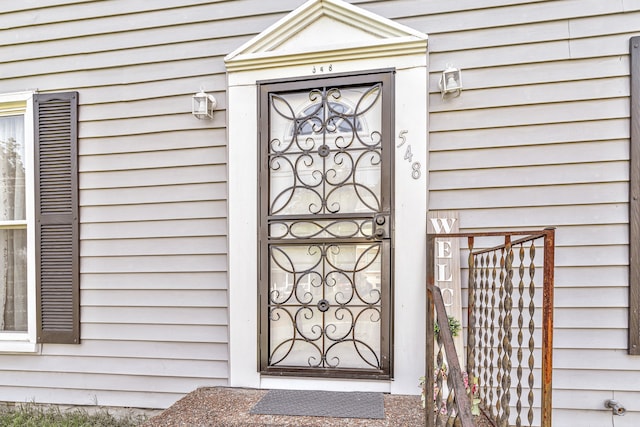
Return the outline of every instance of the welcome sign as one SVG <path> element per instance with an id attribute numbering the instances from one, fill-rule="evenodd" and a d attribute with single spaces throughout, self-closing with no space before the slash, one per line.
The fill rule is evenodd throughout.
<path id="1" fill-rule="evenodd" d="M 444 238 L 437 238 L 435 243 L 434 276 L 435 285 L 440 287 L 448 317 L 453 317 L 462 324 L 462 298 L 460 264 L 460 245 L 458 239 Z M 459 232 L 459 217 L 457 211 L 430 211 L 427 217 L 427 232 L 431 234 L 446 234 Z M 453 339 L 461 366 L 465 366 L 463 337 L 462 330 Z"/>

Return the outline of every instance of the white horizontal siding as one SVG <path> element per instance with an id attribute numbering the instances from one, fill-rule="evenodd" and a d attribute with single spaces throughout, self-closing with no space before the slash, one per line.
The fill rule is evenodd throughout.
<path id="1" fill-rule="evenodd" d="M 86 159 L 88 155 L 135 153 L 139 153 L 159 151 L 168 151 L 176 148 L 175 141 L 178 138 L 181 142 L 180 147 L 184 149 L 195 148 L 203 149 L 203 148 L 224 146 L 226 144 L 225 135 L 225 129 L 207 129 L 175 131 L 168 133 L 158 133 L 151 136 L 145 135 L 112 136 L 108 138 L 84 138 L 83 143 L 79 148 L 82 159 Z"/>
<path id="2" fill-rule="evenodd" d="M 227 238 L 223 236 L 208 237 L 210 236 L 201 236 L 199 237 L 171 237 L 134 239 L 117 239 L 83 240 L 81 251 L 81 257 L 117 256 L 154 255 L 187 255 L 226 254 L 227 244 Z"/>
<path id="3" fill-rule="evenodd" d="M 124 99 L 120 99 L 107 103 L 103 99 L 102 103 L 96 104 L 85 104 L 83 108 L 79 113 L 80 121 L 86 122 L 91 121 L 111 121 L 117 119 L 128 119 L 134 117 L 151 117 L 174 114 L 178 111 L 185 113 L 189 113 L 191 107 L 190 103 L 183 103 L 185 95 L 189 94 L 190 87 L 183 92 L 172 95 L 167 94 L 162 97 L 157 97 L 157 94 L 150 94 L 149 97 L 134 100 Z M 226 105 L 225 92 L 211 92 L 216 98 L 218 109 L 225 109 Z M 208 125 L 211 122 L 204 122 Z"/>
<path id="4" fill-rule="evenodd" d="M 174 306 L 162 307 L 163 315 L 162 319 L 158 320 L 158 311 L 155 307 L 137 306 L 133 310 L 131 306 L 125 307 L 122 306 L 112 307 L 108 311 L 100 308 L 100 306 L 89 306 L 85 305 L 82 309 L 82 317 L 85 322 L 90 323 L 115 323 L 130 324 L 141 323 L 145 324 L 152 323 L 158 323 L 167 325 L 178 324 L 187 324 L 216 326 L 227 323 L 227 308 L 195 307 L 192 305 L 182 307 Z"/>
<path id="5" fill-rule="evenodd" d="M 565 59 L 557 61 L 519 64 L 507 64 L 495 67 L 477 68 L 464 68 L 463 75 L 464 91 L 472 91 L 483 88 L 492 88 L 509 87 L 541 83 L 541 84 L 576 81 L 586 79 L 606 78 L 614 76 L 627 76 L 629 72 L 629 61 L 627 56 L 614 55 L 606 57 L 582 59 Z M 430 89 L 431 93 L 439 93 L 438 83 L 442 69 L 433 69 L 429 77 Z M 460 101 L 456 99 L 450 101 L 450 105 L 454 105 Z"/>
<path id="6" fill-rule="evenodd" d="M 76 345 L 75 349 L 65 345 L 50 345 L 43 347 L 42 355 L 65 356 L 100 357 L 155 359 L 170 358 L 197 360 L 193 358 L 199 356 L 198 360 L 223 360 L 227 352 L 227 345 L 223 343 L 181 343 L 178 347 L 173 343 L 162 341 L 157 342 L 112 340 L 106 348 L 100 340 L 93 340 L 85 339 L 80 347 Z"/>
<path id="7" fill-rule="evenodd" d="M 457 2 L 451 5 L 445 4 L 439 1 L 422 1 L 419 6 L 415 4 L 415 0 L 395 0 L 393 3 L 377 0 L 370 1 L 365 0 L 352 3 L 357 3 L 362 7 L 387 17 L 396 19 L 402 16 L 406 17 L 421 14 L 445 14 L 470 10 L 488 9 L 497 7 L 545 2 L 549 0 L 468 0 L 464 2 Z"/>
<path id="8" fill-rule="evenodd" d="M 170 328 L 165 325 L 159 324 L 136 324 L 132 325 L 112 324 L 102 324 L 84 323 L 82 326 L 82 337 L 95 340 L 100 339 L 106 343 L 110 340 L 156 341 L 168 340 L 167 334 L 170 329 L 171 333 L 171 341 L 178 345 L 184 342 L 215 343 L 226 343 L 228 339 L 228 334 L 227 327 L 223 326 L 179 325 L 172 325 Z M 178 376 L 180 372 L 174 372 L 173 375 Z M 157 311 L 161 314 L 161 309 Z"/>
<path id="9" fill-rule="evenodd" d="M 227 1 L 223 0 L 185 1 L 172 0 L 150 3 L 140 0 L 134 0 L 122 5 L 99 4 L 95 5 L 90 2 L 83 7 L 59 7 L 48 9 L 37 24 L 47 31 L 38 32 L 28 31 L 34 23 L 34 12 L 28 9 L 6 14 L 5 19 L 13 24 L 7 26 L 13 29 L 16 35 L 15 43 L 22 43 L 109 33 L 128 33 L 139 34 L 152 28 L 164 28 L 171 32 L 171 27 L 184 29 L 190 34 L 191 40 L 199 40 L 190 29 L 192 25 L 205 22 L 223 22 L 229 20 L 240 22 L 242 18 L 264 15 L 271 15 L 273 21 L 301 4 L 298 0 L 282 0 L 276 5 L 263 4 L 250 0 Z M 265 28 L 248 26 L 244 29 L 232 26 L 233 31 L 258 32 Z M 105 42 L 94 48 L 94 51 L 104 50 L 109 44 Z M 133 37 L 135 43 L 140 43 L 139 38 Z M 47 32 L 51 35 L 48 39 L 43 35 Z M 86 20 L 91 20 L 91 25 L 87 25 Z M 181 18 L 176 20 L 176 13 Z"/>
<path id="10" fill-rule="evenodd" d="M 226 214 L 226 200 L 215 200 L 213 201 L 197 201 L 177 203 L 155 203 L 127 205 L 119 204 L 104 206 L 106 205 L 85 206 L 80 208 L 80 213 L 84 223 L 133 221 L 156 220 L 203 218 L 211 218 L 212 215 L 216 214 L 224 218 Z"/>
<path id="11" fill-rule="evenodd" d="M 589 80 L 581 80 L 556 83 L 522 85 L 515 87 L 498 87 L 465 91 L 465 96 L 457 98 L 453 101 L 457 110 L 488 108 L 505 106 L 526 105 L 531 103 L 538 104 L 543 104 L 561 102 L 574 102 L 580 100 L 588 100 L 629 96 L 629 85 L 626 77 L 614 77 Z M 430 110 L 434 112 L 451 109 L 448 103 L 439 102 L 441 97 L 439 93 L 431 93 L 430 98 L 430 104 L 434 107 Z M 463 81 L 467 81 L 465 72 Z"/>
<path id="12" fill-rule="evenodd" d="M 185 101 L 180 105 L 176 107 L 181 109 L 172 115 L 167 114 L 158 116 L 140 117 L 135 117 L 124 119 L 117 119 L 80 123 L 78 132 L 81 137 L 103 137 L 124 135 L 149 134 L 179 130 L 185 130 L 193 128 L 216 127 L 223 127 L 225 123 L 225 115 L 224 111 L 218 112 L 211 121 L 205 122 L 198 121 L 194 123 L 194 117 L 190 114 L 191 108 L 190 93 L 189 96 L 184 96 Z"/>
<path id="13" fill-rule="evenodd" d="M 181 184 L 199 183 L 206 182 L 226 182 L 226 168 L 224 164 L 218 164 L 216 165 L 209 165 L 173 167 L 168 168 L 162 167 L 151 169 L 135 169 L 112 171 L 88 172 L 83 174 L 80 189 L 120 188 L 128 187 Z"/>
<path id="14" fill-rule="evenodd" d="M 543 228 L 547 226 L 574 226 L 578 224 L 588 226 L 592 225 L 623 224 L 628 223 L 628 205 L 624 203 L 613 203 L 611 204 L 597 204 L 583 205 L 578 209 L 572 205 L 528 207 L 502 207 L 498 210 L 489 208 L 485 209 L 466 209 L 460 210 L 460 223 L 467 224 L 470 230 L 477 230 L 489 228 L 494 229 L 527 228 Z M 563 227 L 557 230 L 560 236 L 563 232 Z"/>
<path id="15" fill-rule="evenodd" d="M 109 68 L 117 68 L 116 72 L 110 72 L 111 80 L 121 75 L 128 74 L 130 79 L 134 77 L 144 77 L 135 73 L 131 75 L 126 71 L 143 70 L 150 71 L 152 66 L 158 62 L 178 63 L 183 60 L 194 61 L 196 57 L 205 55 L 210 57 L 223 56 L 231 49 L 244 39 L 235 40 L 232 36 L 213 44 L 207 41 L 194 41 L 175 44 L 174 48 L 167 48 L 167 46 L 148 46 L 121 50 L 113 52 L 109 51 L 96 53 L 83 53 L 59 57 L 43 58 L 13 61 L 4 65 L 7 77 L 27 77 L 45 75 L 50 71 L 54 73 L 75 72 L 84 72 L 87 78 L 91 77 L 90 72 L 94 70 L 100 74 L 104 74 Z M 80 23 L 83 27 L 87 23 Z M 68 29 L 67 24 L 64 29 Z"/>
<path id="16" fill-rule="evenodd" d="M 630 3 L 635 3 L 635 9 L 640 8 L 640 4 L 636 0 L 628 2 L 629 4 L 625 9 L 631 13 L 609 15 L 589 18 L 572 19 L 568 22 L 569 26 L 569 31 L 572 37 L 577 38 L 589 37 L 602 38 L 599 36 L 607 35 L 620 34 L 638 31 L 638 20 L 640 17 L 640 12 L 631 12 L 634 6 Z"/>
<path id="17" fill-rule="evenodd" d="M 560 20 L 554 21 L 499 27 L 475 29 L 448 34 L 447 37 L 439 37 L 435 38 L 429 42 L 429 51 L 433 53 L 440 52 L 447 52 L 461 50 L 476 49 L 504 45 L 516 45 L 568 39 L 569 35 L 569 29 L 565 21 Z"/>
<path id="18" fill-rule="evenodd" d="M 110 103 L 119 103 L 126 102 L 135 103 L 140 102 L 153 111 L 166 112 L 166 107 L 156 106 L 155 102 L 144 102 L 150 99 L 161 101 L 166 97 L 173 97 L 177 100 L 177 96 L 193 93 L 193 87 L 202 85 L 202 77 L 198 74 L 171 78 L 170 84 L 165 80 L 156 78 L 155 80 L 132 83 L 123 82 L 102 86 L 84 88 L 82 92 L 83 105 L 88 105 L 88 111 L 79 112 L 86 120 L 110 118 L 102 112 L 102 108 L 109 110 L 121 117 Z M 207 77 L 207 87 L 217 88 L 215 94 L 218 102 L 223 109 L 226 105 L 225 93 L 220 91 L 226 84 L 226 76 L 222 74 L 215 74 Z M 94 108 L 97 103 L 103 107 Z"/>
<path id="19" fill-rule="evenodd" d="M 558 375 L 558 380 L 554 380 L 554 385 L 562 389 L 610 389 L 611 379 L 619 380 L 615 391 L 620 391 L 637 392 L 637 387 L 633 386 L 640 378 L 640 371 L 636 370 L 618 371 L 611 371 L 595 369 L 595 370 L 572 369 L 565 371 Z"/>
<path id="20" fill-rule="evenodd" d="M 181 202 L 189 201 L 221 200 L 226 198 L 226 185 L 223 181 L 213 183 L 203 183 L 161 186 L 134 187 L 101 189 L 97 190 L 91 189 L 87 189 L 81 192 L 80 197 L 80 206 L 93 205 L 133 204 L 154 203 Z"/>
<path id="21" fill-rule="evenodd" d="M 449 63 L 464 64 L 469 68 L 486 68 L 498 66 L 536 63 L 563 60 L 570 57 L 570 51 L 569 42 L 565 40 L 555 40 L 542 43 L 530 44 L 521 44 L 516 47 L 512 46 L 500 46 L 475 49 L 468 51 L 437 52 L 430 56 L 430 61 L 431 71 L 435 71 L 444 70 Z"/>
<path id="22" fill-rule="evenodd" d="M 115 375 L 111 374 L 66 372 L 62 373 L 53 371 L 56 368 L 52 365 L 49 371 L 41 372 L 30 370 L 28 366 L 22 371 L 9 371 L 3 374 L 2 388 L 12 387 L 16 388 L 14 397 L 7 400 L 11 401 L 21 394 L 19 388 L 58 388 L 58 393 L 61 393 L 59 384 L 63 383 L 64 389 L 75 390 L 114 391 L 126 395 L 128 391 L 140 392 L 152 390 L 157 393 L 186 394 L 193 390 L 194 383 L 204 386 L 209 385 L 222 385 L 223 381 L 219 378 L 208 378 L 199 376 L 191 377 L 185 377 L 150 375 Z M 92 387 L 88 387 L 88 375 L 95 376 L 95 380 L 91 381 Z M 97 393 L 92 396 L 101 404 L 101 394 Z M 130 406 L 121 404 L 115 406 Z M 32 401 L 28 397 L 25 401 Z"/>
<path id="23" fill-rule="evenodd" d="M 17 370 L 26 370 L 45 373 L 51 370 L 52 366 L 64 367 L 69 373 L 76 373 L 83 374 L 96 372 L 100 374 L 147 376 L 172 376 L 174 372 L 180 372 L 182 377 L 220 378 L 226 375 L 227 366 L 226 362 L 218 362 L 207 360 L 200 361 L 196 360 L 174 360 L 168 361 L 160 359 L 118 358 L 123 366 L 119 366 L 109 363 L 109 358 L 103 357 L 94 357 L 78 358 L 74 356 L 51 356 L 47 358 L 36 357 L 30 358 L 19 356 L 5 356 L 5 364 Z"/>
<path id="24" fill-rule="evenodd" d="M 222 290 L 197 289 L 186 292 L 176 286 L 176 289 L 90 289 L 82 290 L 83 305 L 95 307 L 113 307 L 117 306 L 126 307 L 226 307 L 226 291 Z M 159 324 L 165 322 L 158 320 Z M 220 324 L 225 326 L 226 322 Z"/>
<path id="25" fill-rule="evenodd" d="M 590 410 L 581 409 L 575 410 L 575 409 L 559 411 L 554 411 L 553 425 L 566 426 L 574 426 L 595 427 L 608 426 L 612 425 L 612 416 L 611 411 L 604 411 L 604 400 L 611 398 L 608 396 L 603 400 L 600 395 L 596 395 L 598 401 L 602 400 L 603 404 L 601 408 Z M 575 400 L 579 398 L 579 395 L 574 395 Z M 595 395 L 589 395 L 592 399 Z"/>
<path id="26" fill-rule="evenodd" d="M 111 5 L 102 3 L 95 5 L 89 0 L 45 0 L 47 1 L 29 2 L 18 5 L 12 5 L 2 9 L 7 13 L 11 13 L 12 28 L 22 27 L 30 25 L 41 25 L 59 22 L 66 22 L 101 17 L 116 16 L 124 14 L 132 15 L 136 13 L 149 12 L 175 7 L 178 3 L 173 0 L 158 0 L 151 8 L 143 2 L 134 0 L 126 7 L 117 4 Z M 196 5 L 200 3 L 210 3 L 214 1 L 189 0 L 180 2 L 184 6 Z M 46 8 L 47 15 L 34 15 L 34 11 Z"/>
<path id="27" fill-rule="evenodd" d="M 133 255 L 119 256 L 95 257 L 83 257 L 81 261 L 81 270 L 87 273 L 134 272 L 138 273 L 143 272 L 178 272 L 183 271 L 187 272 L 196 271 L 226 271 L 226 256 L 215 254 L 211 255 L 193 254 L 186 254 L 182 255 L 151 255 L 137 256 Z"/>
<path id="28" fill-rule="evenodd" d="M 565 266 L 556 270 L 555 275 L 555 281 L 556 285 L 561 285 L 568 288 L 581 287 L 585 287 L 604 288 L 602 283 L 621 283 L 625 284 L 628 280 L 628 266 L 598 266 L 588 265 L 590 266 L 569 267 Z M 603 296 L 606 291 L 602 289 Z"/>
<path id="29" fill-rule="evenodd" d="M 189 283 L 189 290 L 207 290 L 205 291 L 226 289 L 227 284 L 226 272 L 214 272 L 206 271 L 204 272 L 164 272 L 128 273 L 111 273 L 107 274 L 89 273 L 81 273 L 82 279 L 83 289 L 98 289 L 102 290 L 125 289 L 174 290 L 184 290 L 184 283 Z"/>
<path id="30" fill-rule="evenodd" d="M 489 188 L 537 186 L 552 185 L 557 183 L 558 177 L 562 177 L 563 181 L 569 184 L 574 184 L 598 182 L 628 182 L 629 173 L 628 162 L 622 161 L 613 162 L 564 164 L 528 166 L 510 168 L 506 167 L 500 168 L 470 169 L 466 170 L 453 168 L 440 172 L 431 170 L 429 186 L 431 190 L 448 189 L 458 189 L 469 188 L 471 182 L 474 188 Z"/>
<path id="31" fill-rule="evenodd" d="M 604 266 L 615 265 L 628 266 L 628 245 L 620 245 L 618 246 L 588 246 L 562 247 L 556 249 L 556 263 L 558 267 L 569 266 L 573 267 L 578 266 Z M 626 283 L 621 283 L 620 286 L 625 289 L 627 288 Z M 594 301 L 599 301 L 596 296 Z"/>
<path id="32" fill-rule="evenodd" d="M 569 302 L 565 300 L 560 303 L 555 304 L 556 308 L 554 312 L 554 326 L 557 328 L 589 328 L 597 329 L 601 328 L 608 329 L 615 329 L 626 328 L 628 320 L 628 310 L 623 303 L 621 307 L 615 308 L 609 307 L 601 308 L 603 307 L 574 308 L 577 304 L 572 304 L 568 307 L 560 307 L 560 304 L 566 304 Z M 589 360 L 591 368 L 596 369 L 598 365 L 595 365 L 593 360 Z M 629 358 L 625 357 L 628 365 L 634 365 Z M 603 363 L 609 364 L 608 359 L 604 358 Z M 556 364 L 556 367 L 562 367 Z"/>
<path id="33" fill-rule="evenodd" d="M 87 71 L 69 71 L 55 75 L 51 82 L 51 91 L 56 91 L 80 89 L 95 87 L 96 81 L 105 86 L 128 86 L 130 90 L 135 91 L 136 86 L 141 83 L 161 81 L 165 83 L 177 78 L 184 78 L 185 75 L 198 76 L 198 85 L 204 85 L 207 90 L 215 90 L 214 86 L 209 83 L 209 76 L 218 73 L 224 73 L 223 56 L 217 57 L 207 57 L 200 59 L 187 59 L 175 62 L 162 67 L 152 63 L 148 64 L 123 66 Z M 16 90 L 33 87 L 36 82 L 47 81 L 50 77 L 40 70 L 38 75 L 34 70 L 31 75 L 22 75 L 3 82 L 0 88 L 4 91 Z M 193 93 L 198 91 L 200 87 L 195 87 Z M 207 73 L 197 72 L 201 69 Z M 247 40 L 241 39 L 240 43 Z M 84 102 L 80 97 L 80 103 Z"/>
<path id="34" fill-rule="evenodd" d="M 558 368 L 582 370 L 596 370 L 613 373 L 628 370 L 636 370 L 637 366 L 632 358 L 629 358 L 624 350 L 609 351 L 608 349 L 585 349 L 581 351 L 581 357 L 577 358 L 573 357 L 573 351 L 565 349 L 559 349 L 553 354 L 557 359 L 556 364 Z M 586 387 L 585 390 L 594 389 L 590 387 Z M 572 404 L 576 405 L 577 401 Z M 562 387 L 557 388 L 562 389 Z"/>
<path id="35" fill-rule="evenodd" d="M 529 155 L 536 151 L 551 151 L 549 155 L 539 154 L 537 158 L 542 159 L 546 158 L 548 162 L 552 162 L 558 150 L 565 148 L 563 157 L 569 161 L 576 157 L 579 161 L 582 150 L 565 150 L 574 147 L 581 148 L 581 146 L 563 147 L 554 145 L 562 143 L 584 143 L 583 149 L 594 150 L 594 142 L 605 145 L 609 150 L 602 150 L 603 160 L 617 159 L 621 157 L 611 157 L 607 152 L 613 149 L 618 156 L 624 153 L 628 159 L 629 147 L 620 139 L 629 138 L 629 119 L 615 119 L 602 122 L 590 122 L 518 126 L 517 135 L 512 128 L 483 129 L 455 131 L 455 133 L 445 132 L 435 132 L 431 134 L 433 152 L 470 148 L 483 147 L 501 149 L 508 147 L 521 147 L 519 153 Z M 528 145 L 546 145 L 543 149 L 524 151 Z M 614 148 L 609 144 L 618 143 Z"/>
<path id="36" fill-rule="evenodd" d="M 187 147 L 183 149 L 176 145 L 173 149 L 159 150 L 151 152 L 147 151 L 137 152 L 94 155 L 81 156 L 79 163 L 80 172 L 124 170 L 179 166 L 188 166 L 210 164 L 221 164 L 225 162 L 225 147 L 201 147 L 193 148 Z"/>
<path id="37" fill-rule="evenodd" d="M 514 2 L 500 2 L 480 1 L 476 2 L 477 8 L 470 10 L 466 10 L 438 13 L 402 19 L 400 22 L 421 30 L 432 36 L 442 33 L 446 34 L 456 32 L 484 28 L 523 25 L 534 23 L 573 19 L 580 17 L 598 16 L 621 12 L 623 6 L 619 1 L 581 0 L 548 0 L 540 2 L 517 2 L 518 4 L 511 4 Z M 393 3 L 379 7 L 368 9 L 381 12 L 385 9 L 384 16 L 396 17 L 406 15 L 406 10 L 398 10 Z M 500 44 L 510 44 L 507 37 Z"/>
<path id="38" fill-rule="evenodd" d="M 598 183 L 596 184 L 571 184 L 554 186 L 520 187 L 515 191 L 510 188 L 472 189 L 445 191 L 437 191 L 431 192 L 430 199 L 434 206 L 447 206 L 447 210 L 471 208 L 496 208 L 512 206 L 580 205 L 584 205 L 608 203 L 625 203 L 628 199 L 628 183 Z"/>
<path id="39" fill-rule="evenodd" d="M 70 5 L 77 4 L 88 3 L 92 0 L 41 0 L 36 5 L 32 3 L 24 2 L 13 4 L 8 5 L 2 8 L 5 13 L 14 12 L 18 12 L 27 10 L 31 11 L 43 8 L 54 6 Z"/>
<path id="40" fill-rule="evenodd" d="M 627 98 L 615 98 L 584 101 L 577 101 L 569 103 L 551 103 L 536 105 L 517 106 L 494 108 L 487 108 L 454 112 L 431 113 L 431 128 L 434 132 L 438 131 L 472 129 L 519 126 L 553 123 L 616 119 L 629 117 L 630 106 Z"/>
<path id="41" fill-rule="evenodd" d="M 188 27 L 188 31 L 184 31 L 185 26 L 176 25 L 172 26 L 164 26 L 162 21 L 148 23 L 148 28 L 143 30 L 147 38 L 130 37 L 131 33 L 127 30 L 115 15 L 107 25 L 105 17 L 100 20 L 104 24 L 102 31 L 87 35 L 86 29 L 80 19 L 73 23 L 46 24 L 47 29 L 52 32 L 52 38 L 44 40 L 29 40 L 36 37 L 41 38 L 43 34 L 28 32 L 28 27 L 14 28 L 13 32 L 20 38 L 22 50 L 14 54 L 15 61 L 40 60 L 44 57 L 76 56 L 79 54 L 77 45 L 78 41 L 95 46 L 93 52 L 89 54 L 88 59 L 101 58 L 113 58 L 106 53 L 110 49 L 117 49 L 122 51 L 117 58 L 123 58 L 127 55 L 138 53 L 144 55 L 145 51 L 153 47 L 159 48 L 168 45 L 183 45 L 189 49 L 196 47 L 197 43 L 192 43 L 194 39 L 194 34 L 203 34 L 202 39 L 215 37 L 219 38 L 245 36 L 251 32 L 244 32 L 242 28 L 237 28 L 237 21 L 221 19 L 215 20 L 215 26 L 211 25 L 212 20 L 204 22 L 193 22 Z M 247 17 L 243 20 L 248 24 L 246 28 L 268 26 L 274 21 L 273 15 Z M 0 53 L 10 49 L 13 44 L 7 45 L 3 42 L 0 46 Z M 55 32 L 64 32 L 67 37 L 54 37 Z M 68 37 L 77 31 L 79 40 Z M 139 21 L 130 20 L 130 25 L 140 25 Z M 47 50 L 44 54 L 37 49 L 38 45 Z M 163 20 L 171 19 L 166 13 L 162 13 Z M 62 67 L 61 61 L 57 60 L 52 63 Z M 143 28 L 133 29 L 134 33 L 140 33 Z M 211 5 L 207 8 L 215 7 L 219 9 L 219 5 Z M 88 66 L 94 66 L 96 62 L 92 61 Z M 108 28 L 114 28 L 111 33 Z"/>
<path id="42" fill-rule="evenodd" d="M 155 238 L 189 236 L 218 236 L 225 235 L 226 231 L 226 222 L 224 218 L 207 218 L 205 219 L 171 220 L 155 221 L 119 222 L 95 223 L 89 223 L 81 228 L 81 239 L 109 239 L 132 238 L 143 238 L 148 237 Z"/>
<path id="43" fill-rule="evenodd" d="M 434 171 L 447 170 L 497 168 L 525 166 L 559 164 L 582 164 L 607 161 L 628 160 L 629 156 L 629 147 L 628 140 L 618 139 L 599 141 L 578 142 L 570 144 L 545 144 L 512 148 L 511 141 L 515 142 L 520 131 L 526 132 L 526 128 L 517 127 L 517 132 L 512 128 L 509 142 L 503 139 L 493 139 L 490 144 L 494 145 L 501 141 L 505 143 L 506 147 L 477 148 L 457 151 L 452 155 L 451 150 L 443 151 L 432 151 L 430 162 Z"/>
<path id="44" fill-rule="evenodd" d="M 627 293 L 628 295 L 627 287 L 610 282 L 606 282 L 602 284 L 601 289 L 594 287 L 570 287 L 572 288 L 559 287 L 555 289 L 554 305 L 558 310 L 567 308 L 568 309 L 579 307 L 580 308 L 591 308 L 595 309 L 594 313 L 599 313 L 598 309 L 623 309 L 628 306 Z M 608 305 L 604 306 L 601 302 L 604 293 L 608 301 Z M 587 314 L 587 310 L 574 312 L 577 314 Z"/>
<path id="45" fill-rule="evenodd" d="M 628 225 L 626 223 L 622 224 L 611 224 L 595 226 L 591 225 L 586 225 L 564 226 L 556 237 L 556 245 L 562 245 L 581 246 L 586 245 L 595 246 L 617 244 L 627 245 L 629 241 Z"/>

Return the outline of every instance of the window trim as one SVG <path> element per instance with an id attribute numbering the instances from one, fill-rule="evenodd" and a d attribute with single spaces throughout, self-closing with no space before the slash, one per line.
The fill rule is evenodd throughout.
<path id="1" fill-rule="evenodd" d="M 632 355 L 640 355 L 640 36 L 630 38 L 630 167 L 629 221 L 629 334 L 628 353 Z"/>
<path id="2" fill-rule="evenodd" d="M 0 352 L 35 352 L 41 347 L 37 343 L 37 317 L 36 294 L 36 262 L 35 233 L 34 190 L 34 149 L 35 145 L 34 128 L 33 99 L 35 91 L 24 91 L 4 94 L 0 94 L 0 115 L 3 115 L 3 105 L 8 106 L 7 115 L 23 114 L 24 126 L 25 156 L 25 190 L 26 204 L 27 254 L 27 332 L 14 332 L 8 331 L 0 332 Z M 20 104 L 20 108 L 16 108 L 16 104 Z"/>

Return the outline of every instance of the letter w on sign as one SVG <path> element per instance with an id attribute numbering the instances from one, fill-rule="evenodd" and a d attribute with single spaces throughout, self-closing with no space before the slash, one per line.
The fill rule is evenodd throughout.
<path id="1" fill-rule="evenodd" d="M 430 233 L 436 232 L 436 234 L 457 232 L 458 228 L 457 226 L 458 218 L 457 217 L 457 212 L 455 217 L 440 218 L 442 217 L 428 218 L 434 231 L 427 231 Z M 435 214 L 439 214 L 439 212 L 433 212 L 428 215 Z M 452 212 L 451 210 L 446 212 Z M 454 231 L 454 225 L 456 231 Z"/>

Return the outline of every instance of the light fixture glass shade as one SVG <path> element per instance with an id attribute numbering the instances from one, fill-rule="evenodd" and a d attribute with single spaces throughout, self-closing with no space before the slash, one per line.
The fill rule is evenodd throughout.
<path id="1" fill-rule="evenodd" d="M 217 104 L 217 103 L 213 95 L 206 94 L 203 90 L 193 95 L 192 100 L 192 113 L 196 118 L 201 119 L 209 119 L 213 118 L 213 111 Z"/>
<path id="2" fill-rule="evenodd" d="M 442 73 L 439 84 L 439 85 L 443 99 L 446 94 L 454 93 L 454 96 L 459 96 L 462 89 L 462 81 L 461 70 L 460 70 L 449 65 Z"/>

